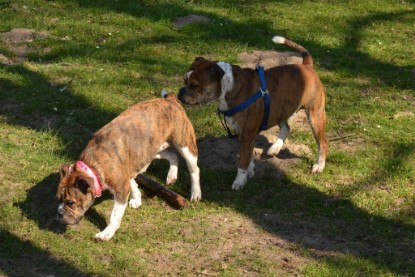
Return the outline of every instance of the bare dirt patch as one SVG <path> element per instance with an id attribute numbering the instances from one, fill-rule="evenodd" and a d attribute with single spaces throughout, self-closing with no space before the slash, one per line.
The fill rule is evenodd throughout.
<path id="1" fill-rule="evenodd" d="M 191 24 L 200 23 L 209 23 L 210 21 L 210 19 L 209 18 L 205 16 L 192 14 L 187 16 L 177 18 L 173 21 L 173 25 L 174 29 L 179 29 L 183 27 Z"/>
<path id="2" fill-rule="evenodd" d="M 294 52 L 265 51 L 254 51 L 251 53 L 245 52 L 239 53 L 238 57 L 241 62 L 239 65 L 243 67 L 255 68 L 256 64 L 260 63 L 266 69 L 271 67 L 289 64 L 298 64 L 302 63 L 302 58 L 301 54 Z"/>
<path id="3" fill-rule="evenodd" d="M 195 276 L 217 276 L 231 268 L 237 266 L 238 276 L 259 276 L 261 272 L 266 272 L 265 268 L 277 269 L 272 273 L 278 276 L 286 275 L 295 276 L 299 274 L 302 267 L 311 262 L 296 251 L 296 245 L 276 236 L 271 235 L 267 232 L 259 229 L 253 221 L 245 216 L 230 211 L 225 213 L 210 215 L 203 219 L 203 223 L 208 223 L 212 232 L 207 236 L 200 238 L 200 234 L 203 230 L 203 224 L 182 229 L 176 234 L 182 238 L 167 243 L 163 251 L 151 252 L 139 248 L 136 253 L 147 262 L 151 264 L 152 272 L 148 276 L 163 275 L 186 275 L 190 272 Z M 184 264 L 178 261 L 188 255 L 192 252 L 192 262 Z M 260 261 L 258 264 L 252 261 Z"/>
<path id="4" fill-rule="evenodd" d="M 28 54 L 35 52 L 47 52 L 51 50 L 47 49 L 37 49 L 33 48 L 30 44 L 35 40 L 40 39 L 44 39 L 48 37 L 48 34 L 45 32 L 38 32 L 33 29 L 19 28 L 15 28 L 7 32 L 0 33 L 0 39 L 4 41 L 8 50 L 15 56 L 13 57 L 8 57 L 4 55 L 0 55 L 0 63 L 8 65 L 19 63 L 26 61 Z"/>

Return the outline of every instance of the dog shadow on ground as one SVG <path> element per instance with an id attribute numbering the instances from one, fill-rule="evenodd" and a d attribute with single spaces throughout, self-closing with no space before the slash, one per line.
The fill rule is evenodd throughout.
<path id="1" fill-rule="evenodd" d="M 413 225 L 404 224 L 392 219 L 371 214 L 353 204 L 348 195 L 343 196 L 333 196 L 286 179 L 281 161 L 286 161 L 289 166 L 295 164 L 305 156 L 288 147 L 272 160 L 280 160 L 280 164 L 270 166 L 282 180 L 273 188 L 267 187 L 254 190 L 256 196 L 252 197 L 252 180 L 243 191 L 235 192 L 230 190 L 230 184 L 216 184 L 207 179 L 203 188 L 207 199 L 226 206 L 234 207 L 236 211 L 246 215 L 262 228 L 286 240 L 303 246 L 308 249 L 310 254 L 317 259 L 323 258 L 339 267 L 347 265 L 348 261 L 341 263 L 329 253 L 343 253 L 363 258 L 399 274 L 408 275 L 413 271 L 415 258 L 413 236 L 415 229 Z M 23 76 L 29 81 L 27 87 L 21 87 L 0 78 L 0 92 L 2 92 L 0 114 L 7 119 L 7 123 L 23 126 L 39 131 L 49 128 L 59 132 L 59 136 L 65 145 L 69 145 L 61 155 L 75 159 L 75 153 L 79 153 L 79 147 L 72 141 L 85 142 L 91 131 L 115 116 L 101 110 L 89 109 L 91 105 L 87 100 L 72 93 L 69 89 L 60 94 L 41 74 L 17 66 L 6 70 L 12 74 Z M 356 69 L 355 76 L 364 76 L 373 71 L 368 68 L 385 67 L 385 72 L 399 74 L 405 70 L 390 63 L 375 60 L 354 46 L 359 44 L 363 29 L 371 24 L 386 20 L 400 20 L 405 14 L 376 13 L 349 25 L 351 37 L 349 44 L 336 48 L 328 48 L 318 44 L 308 47 L 312 53 L 326 55 L 321 61 L 321 65 L 327 69 L 349 69 L 351 65 Z M 58 173 L 52 173 L 27 190 L 26 200 L 15 203 L 26 217 L 36 222 L 40 228 L 56 233 L 66 232 L 65 226 L 55 222 L 58 200 L 52 205 L 50 200 L 54 199 L 59 178 Z M 80 276 L 84 274 L 67 263 L 53 258 L 50 253 L 14 235 L 10 231 L 0 229 L 0 253 L 15 248 L 25 249 L 25 259 L 20 259 L 21 264 L 29 260 L 35 268 L 39 265 L 41 275 L 48 275 L 51 268 L 65 266 L 71 276 Z M 200 162 L 204 165 L 226 163 L 225 169 L 236 171 L 237 150 L 225 138 L 216 138 L 209 144 L 210 138 L 198 142 L 200 149 Z M 64 121 L 66 113 L 54 113 L 50 108 L 56 102 L 67 103 L 72 110 L 87 113 L 94 113 L 95 122 L 87 126 L 83 125 L 78 133 L 67 133 L 59 127 L 69 123 Z M 21 276 L 33 275 L 27 265 L 22 267 L 26 271 L 16 272 L 16 259 L 0 258 L 0 264 L 3 271 L 17 273 Z M 85 217 L 102 230 L 106 225 L 106 220 L 92 208 Z M 348 53 L 352 57 L 351 64 L 340 65 L 331 61 L 336 61 L 336 56 Z M 366 188 L 376 180 L 377 169 L 373 175 L 353 186 Z M 406 89 L 407 87 L 386 74 L 379 77 L 391 85 Z M 256 155 L 260 158 L 256 169 L 261 170 L 261 161 L 267 159 L 265 150 L 260 147 Z M 379 166 L 380 171 L 391 173 L 385 162 Z M 258 24 L 252 28 L 267 30 L 266 24 Z M 210 42 L 213 33 L 205 33 L 203 38 Z M 80 125 L 74 119 L 74 124 L 67 129 L 71 130 Z M 94 203 L 97 204 L 111 196 L 105 196 Z M 36 261 L 46 260 L 50 261 L 46 269 L 43 262 Z M 145 58 L 135 57 L 136 61 L 142 62 Z M 218 152 L 226 153 L 225 157 L 216 155 Z M 28 107 L 33 110 L 29 113 L 24 112 Z M 264 161 L 264 167 L 269 165 L 270 161 Z M 32 91 L 34 82 L 38 90 Z M 227 147 L 231 149 L 218 149 L 214 147 Z M 255 178 L 260 181 L 262 177 L 258 174 Z M 219 190 L 218 195 L 213 195 L 214 190 Z M 221 38 L 228 40 L 228 33 Z M 123 13 L 128 8 L 119 8 Z M 268 148 L 269 144 L 265 142 L 264 149 Z M 241 25 L 239 29 L 244 29 L 247 25 Z M 265 207 L 264 202 L 272 204 Z M 156 37 L 152 40 L 164 39 Z M 250 211 L 251 206 L 257 207 Z M 108 5 L 104 9 L 111 9 Z"/>
<path id="2" fill-rule="evenodd" d="M 18 207 L 24 214 L 27 218 L 37 223 L 39 229 L 46 230 L 55 233 L 62 234 L 66 232 L 68 228 L 67 225 L 59 223 L 57 219 L 57 209 L 60 202 L 56 195 L 56 193 L 60 178 L 58 173 L 52 173 L 39 182 L 35 185 L 26 190 L 26 200 L 14 203 L 14 206 Z M 97 227 L 98 230 L 104 230 L 108 224 L 107 219 L 97 211 L 94 207 L 104 201 L 110 200 L 114 199 L 112 195 L 109 191 L 104 191 L 101 197 L 95 199 L 93 206 L 85 213 L 83 220 L 87 220 Z M 140 188 L 143 192 L 143 199 L 155 197 L 154 191 L 141 187 Z M 174 208 L 174 206 L 167 202 L 168 205 Z"/>
<path id="3" fill-rule="evenodd" d="M 58 222 L 57 217 L 57 209 L 59 204 L 59 200 L 56 196 L 56 193 L 59 181 L 59 173 L 52 173 L 26 191 L 26 199 L 23 201 L 14 203 L 25 215 L 29 219 L 37 223 L 40 229 L 47 230 L 54 233 L 62 234 L 67 231 L 67 226 Z M 107 226 L 106 219 L 96 211 L 94 207 L 92 207 L 86 212 L 84 217 L 102 231 Z M 108 192 L 104 192 L 102 197 L 96 199 L 93 205 L 97 205 L 104 201 L 109 199 L 112 197 Z"/>

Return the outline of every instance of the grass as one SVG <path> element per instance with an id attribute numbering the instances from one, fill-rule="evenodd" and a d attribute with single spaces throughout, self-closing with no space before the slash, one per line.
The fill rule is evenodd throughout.
<path id="1" fill-rule="evenodd" d="M 102 276 L 183 275 L 234 276 L 238 275 L 271 276 L 415 276 L 415 187 L 415 119 L 413 113 L 415 105 L 415 30 L 414 1 L 248 1 L 152 1 L 86 1 L 0 0 L 0 33 L 16 28 L 26 28 L 48 33 L 47 37 L 13 46 L 29 45 L 25 63 L 0 66 L 0 276 Z M 236 192 L 230 189 L 236 169 L 213 169 L 201 163 L 203 201 L 180 211 L 174 210 L 162 200 L 147 193 L 140 210 L 127 209 L 120 229 L 110 242 L 94 243 L 92 236 L 104 228 L 112 207 L 111 195 L 106 194 L 98 200 L 80 224 L 65 228 L 54 221 L 57 203 L 54 197 L 59 178 L 57 171 L 59 164 L 76 160 L 93 133 L 127 107 L 142 100 L 158 97 L 161 89 L 177 92 L 188 65 L 198 56 L 238 63 L 238 53 L 245 51 L 277 49 L 281 51 L 289 49 L 273 45 L 269 39 L 276 34 L 287 36 L 304 46 L 311 52 L 327 93 L 328 134 L 331 144 L 325 173 L 311 175 L 308 168 L 315 158 L 314 140 L 308 132 L 295 129 L 289 138 L 291 143 L 309 145 L 313 155 L 290 167 L 277 178 L 268 171 L 251 179 L 243 190 Z M 200 141 L 225 136 L 215 113 L 215 105 L 186 107 Z M 195 24 L 174 30 L 172 20 L 190 14 L 206 15 L 212 21 L 208 24 Z M 172 189 L 188 197 L 189 177 L 182 160 L 179 179 Z M 156 162 L 149 168 L 148 175 L 162 182 L 167 171 L 167 163 Z M 11 59 L 17 57 L 4 40 L 0 39 L 0 52 Z"/>

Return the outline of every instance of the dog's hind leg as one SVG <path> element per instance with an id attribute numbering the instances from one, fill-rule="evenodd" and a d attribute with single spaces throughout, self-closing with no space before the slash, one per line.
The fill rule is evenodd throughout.
<path id="1" fill-rule="evenodd" d="M 276 142 L 272 144 L 267 153 L 270 156 L 277 156 L 281 149 L 284 143 L 284 142 L 288 135 L 290 131 L 290 129 L 289 125 L 287 121 L 284 121 L 279 124 L 280 130 L 278 138 Z"/>
<path id="2" fill-rule="evenodd" d="M 326 120 L 326 114 L 324 109 L 324 105 L 316 109 L 312 108 L 306 109 L 307 117 L 313 134 L 318 146 L 318 158 L 317 163 L 313 165 L 312 169 L 312 173 L 322 172 L 325 166 L 326 157 L 328 148 L 328 143 L 325 132 Z"/>
<path id="3" fill-rule="evenodd" d="M 142 204 L 141 198 L 141 194 L 138 188 L 138 184 L 136 182 L 134 178 L 130 180 L 131 196 L 131 198 L 129 202 L 129 207 L 134 208 L 139 208 Z"/>
<path id="4" fill-rule="evenodd" d="M 202 197 L 200 185 L 200 170 L 197 164 L 198 158 L 197 154 L 193 154 L 189 149 L 189 147 L 177 147 L 177 149 L 181 155 L 182 155 L 185 160 L 187 164 L 191 179 L 191 195 L 190 199 L 193 201 L 197 201 L 202 199 Z"/>
<path id="5" fill-rule="evenodd" d="M 175 183 L 177 179 L 178 173 L 178 157 L 176 153 L 168 149 L 160 151 L 155 158 L 158 159 L 164 159 L 168 160 L 169 164 L 170 164 L 169 169 L 166 180 L 166 184 L 169 185 Z"/>

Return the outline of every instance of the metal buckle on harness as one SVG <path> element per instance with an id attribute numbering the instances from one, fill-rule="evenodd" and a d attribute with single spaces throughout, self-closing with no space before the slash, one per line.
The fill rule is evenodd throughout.
<path id="1" fill-rule="evenodd" d="M 263 98 L 266 94 L 270 94 L 268 92 L 268 89 L 267 89 L 264 91 L 261 87 L 260 90 Z"/>

